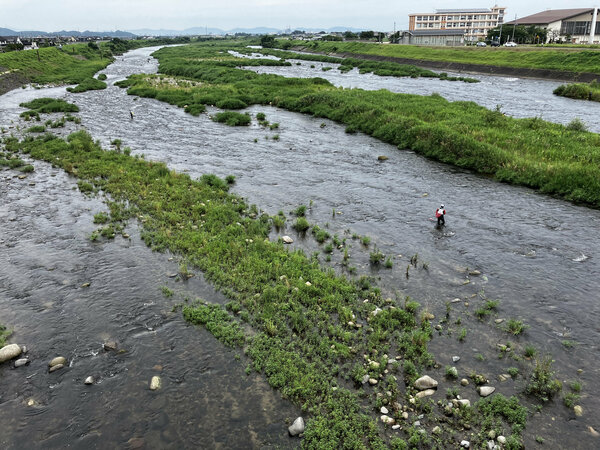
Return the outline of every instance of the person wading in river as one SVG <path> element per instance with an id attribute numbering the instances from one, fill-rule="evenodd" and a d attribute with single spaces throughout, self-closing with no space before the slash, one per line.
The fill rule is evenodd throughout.
<path id="1" fill-rule="evenodd" d="M 444 217 L 446 213 L 443 203 L 436 211 L 435 215 L 437 219 L 437 225 L 438 227 L 444 225 L 445 225 L 445 219 Z"/>

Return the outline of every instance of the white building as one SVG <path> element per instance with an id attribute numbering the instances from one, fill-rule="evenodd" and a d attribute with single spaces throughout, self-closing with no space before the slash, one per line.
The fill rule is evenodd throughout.
<path id="1" fill-rule="evenodd" d="M 488 30 L 492 29 L 503 23 L 506 8 L 495 6 L 489 9 L 485 8 L 481 9 L 439 9 L 432 13 L 418 13 L 409 15 L 409 30 L 442 30 L 465 29 L 465 41 L 475 42 L 486 38 Z"/>
<path id="2" fill-rule="evenodd" d="M 547 41 L 566 40 L 572 43 L 589 43 L 591 34 L 593 43 L 598 43 L 600 38 L 600 24 L 595 18 L 594 11 L 597 17 L 598 8 L 579 8 L 577 9 L 568 9 L 548 10 L 518 19 L 506 23 L 512 25 L 514 24 L 528 26 L 533 25 L 548 30 Z M 593 27 L 595 33 L 591 33 Z"/>

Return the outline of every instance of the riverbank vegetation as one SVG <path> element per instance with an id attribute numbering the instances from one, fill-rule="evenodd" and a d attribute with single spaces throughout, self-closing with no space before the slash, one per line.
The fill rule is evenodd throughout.
<path id="1" fill-rule="evenodd" d="M 107 86 L 105 82 L 95 78 L 86 78 L 80 82 L 77 86 L 73 87 L 68 87 L 67 90 L 68 92 L 77 93 L 85 92 L 91 90 L 99 90 L 106 89 Z"/>
<path id="2" fill-rule="evenodd" d="M 150 46 L 189 42 L 189 38 L 165 38 L 149 40 L 123 40 L 116 38 L 110 41 L 99 43 L 65 45 L 61 47 L 46 47 L 35 50 L 19 51 L 0 53 L 0 72 L 6 71 L 8 76 L 14 77 L 18 76 L 18 83 L 26 82 L 38 84 L 78 84 L 84 82 L 113 61 L 115 56 L 131 49 Z M 6 87 L 5 91 L 19 86 L 11 85 Z"/>
<path id="3" fill-rule="evenodd" d="M 359 131 L 404 149 L 408 148 L 426 157 L 491 176 L 500 181 L 527 186 L 575 202 L 600 208 L 600 136 L 538 119 L 516 119 L 505 116 L 499 108 L 491 111 L 472 102 L 450 102 L 438 95 L 424 96 L 377 91 L 337 88 L 321 78 L 299 79 L 256 73 L 234 67 L 252 61 L 225 55 L 230 46 L 213 43 L 207 45 L 164 48 L 155 53 L 160 62 L 160 72 L 169 75 L 168 81 L 164 76 L 133 75 L 121 84 L 132 95 L 154 98 L 192 110 L 211 105 L 228 109 L 242 109 L 253 104 L 271 105 L 344 123 L 349 131 Z M 181 88 L 171 81 L 175 77 L 184 77 L 198 82 Z"/>
<path id="4" fill-rule="evenodd" d="M 109 211 L 96 213 L 95 220 L 102 227 L 95 240 L 112 239 L 125 232 L 128 221 L 137 217 L 142 228 L 142 239 L 156 251 L 169 250 L 182 256 L 186 268 L 197 268 L 230 299 L 223 307 L 200 299 L 185 302 L 182 313 L 188 321 L 202 325 L 227 346 L 242 349 L 248 358 L 247 374 L 256 371 L 264 374 L 271 385 L 300 407 L 309 418 L 302 442 L 304 447 L 358 448 L 459 447 L 466 434 L 474 447 L 485 445 L 491 433 L 505 436 L 509 448 L 520 448 L 528 414 L 517 398 L 495 394 L 471 405 L 457 397 L 464 388 L 452 377 L 455 387 L 449 394 L 449 402 L 435 402 L 419 394 L 414 381 L 423 374 L 441 369 L 428 349 L 428 342 L 434 336 L 433 316 L 410 297 L 384 298 L 380 288 L 368 277 L 345 278 L 322 266 L 314 255 L 308 258 L 301 250 L 287 249 L 281 240 L 269 240 L 273 219 L 228 191 L 229 183 L 213 175 L 204 175 L 197 180 L 170 170 L 164 164 L 133 157 L 118 150 L 104 151 L 84 132 L 76 132 L 63 140 L 49 134 L 20 141 L 8 137 L 3 142 L 8 153 L 20 152 L 36 159 L 45 160 L 79 178 L 78 187 L 86 195 L 105 194 Z M 535 390 L 545 389 L 543 382 L 555 382 L 548 364 L 536 370 Z M 484 375 L 473 373 L 471 378 L 481 385 L 487 381 Z M 295 211 L 298 220 L 307 209 L 299 207 Z M 334 236 L 333 241 L 343 247 L 344 241 Z M 373 415 L 380 416 L 383 427 L 374 420 Z M 400 425 L 394 432 L 389 428 L 394 424 Z"/>
<path id="5" fill-rule="evenodd" d="M 461 81 L 471 83 L 476 83 L 480 81 L 476 79 L 468 77 L 451 77 L 446 73 L 439 73 L 426 69 L 421 68 L 413 65 L 382 61 L 373 61 L 356 58 L 342 58 L 316 54 L 291 52 L 272 49 L 261 49 L 261 54 L 276 56 L 283 59 L 294 59 L 339 64 L 338 70 L 343 73 L 347 72 L 355 68 L 357 68 L 361 74 L 370 73 L 381 76 L 407 77 L 416 78 L 420 77 L 437 78 L 448 81 Z M 244 50 L 240 49 L 238 52 L 252 54 L 249 50 Z M 321 71 L 327 71 L 333 69 L 330 67 L 323 67 Z"/>
<path id="6" fill-rule="evenodd" d="M 386 45 L 358 42 L 337 42 L 315 41 L 308 43 L 301 41 L 287 41 L 279 40 L 276 45 L 282 48 L 291 47 L 320 52 L 331 53 L 361 54 L 429 61 L 439 61 L 521 68 L 546 69 L 562 71 L 600 73 L 600 52 L 589 49 L 553 47 L 549 48 L 533 47 L 502 48 L 456 47 L 435 47 L 404 45 Z"/>
<path id="7" fill-rule="evenodd" d="M 597 81 L 593 81 L 589 83 L 577 83 L 559 86 L 552 92 L 556 95 L 582 100 L 586 100 L 600 102 L 600 83 Z"/>

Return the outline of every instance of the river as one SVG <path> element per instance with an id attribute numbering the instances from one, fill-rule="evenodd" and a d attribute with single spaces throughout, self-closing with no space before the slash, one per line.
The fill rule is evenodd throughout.
<path id="1" fill-rule="evenodd" d="M 0 127 L 18 126 L 19 103 L 41 96 L 59 97 L 80 106 L 81 125 L 106 146 L 116 137 L 136 153 L 197 177 L 204 173 L 236 176 L 235 191 L 271 214 L 313 202 L 307 219 L 349 239 L 351 262 L 361 274 L 370 271 L 367 251 L 345 231 L 370 236 L 380 250 L 394 258 L 394 269 L 372 270 L 387 295 L 411 295 L 441 318 L 447 301 L 462 299 L 453 306 L 453 318 L 462 317 L 469 330 L 464 343 L 447 334 L 433 338 L 432 349 L 442 367 L 458 354 L 460 377 L 472 371 L 485 372 L 491 380 L 511 366 L 527 369 L 526 363 L 497 359 L 496 344 L 504 342 L 528 343 L 553 355 L 560 380 L 582 382 L 583 417 L 577 418 L 556 399 L 545 414 L 533 414 L 524 437 L 527 447 L 541 434 L 549 445 L 591 449 L 599 443 L 587 427 L 600 430 L 600 403 L 592 391 L 600 375 L 598 357 L 600 306 L 598 302 L 600 242 L 596 239 L 600 212 L 541 195 L 529 189 L 510 186 L 423 158 L 361 134 L 350 135 L 333 122 L 263 106 L 248 107 L 249 113 L 263 112 L 281 127 L 273 132 L 257 125 L 235 128 L 212 122 L 206 113 L 196 118 L 171 105 L 132 96 L 111 84 L 133 73 L 157 71 L 149 48 L 129 52 L 103 71 L 108 75 L 108 89 L 71 95 L 62 88 L 12 90 L 0 98 Z M 0 244 L 0 321 L 16 331 L 10 341 L 27 345 L 32 363 L 12 371 L 7 363 L 1 367 L 0 416 L 4 427 L 0 442 L 5 448 L 58 448 L 63 446 L 107 448 L 138 444 L 142 438 L 148 448 L 208 447 L 213 448 L 293 446 L 299 442 L 288 438 L 286 420 L 300 413 L 255 375 L 245 376 L 245 357 L 223 348 L 204 330 L 186 325 L 173 307 L 187 297 L 222 302 L 223 298 L 203 281 L 200 274 L 185 283 L 169 278 L 178 268 L 177 257 L 152 253 L 140 240 L 135 223 L 127 228 L 131 238 L 93 244 L 86 238 L 94 230 L 93 215 L 104 209 L 100 200 L 87 198 L 74 189 L 77 181 L 45 163 L 35 162 L 36 171 L 22 181 L 9 170 L 0 171 L 0 219 L 3 229 Z M 342 75 L 314 69 L 310 72 L 323 78 L 342 76 L 351 87 L 389 88 L 389 83 L 431 83 L 431 91 L 476 101 L 472 89 L 497 93 L 496 82 L 470 84 L 429 79 L 392 79 L 350 72 Z M 519 318 L 530 326 L 523 337 L 510 337 L 493 324 L 476 321 L 471 314 L 482 298 L 501 300 L 497 318 Z M 533 80 L 503 80 L 521 96 L 500 96 L 505 113 L 517 109 L 518 98 L 537 98 L 557 83 Z M 440 232 L 429 219 L 441 202 L 448 209 L 447 226 Z M 46 362 L 61 354 L 70 360 L 70 368 L 48 375 Z M 525 380 L 521 376 L 514 381 L 493 384 L 506 395 L 523 388 Z M 281 74 L 310 69 L 310 61 L 298 66 L 265 69 Z M 164 389 L 151 393 L 147 384 L 153 375 L 163 377 Z M 116 340 L 125 352 L 106 352 L 100 348 L 105 340 Z M 319 247 L 312 240 L 297 237 L 297 245 L 310 251 Z M 405 276 L 410 257 L 417 253 L 421 266 Z M 560 99 L 573 107 L 565 115 L 580 118 L 577 101 Z M 95 386 L 82 385 L 88 374 L 99 378 Z M 175 290 L 173 299 L 162 296 L 162 285 Z M 339 271 L 341 256 L 336 253 L 332 262 Z M 571 349 L 561 343 L 566 340 L 577 343 Z M 79 127 L 69 122 L 65 134 Z M 493 355 L 481 362 L 478 354 Z M 468 276 L 476 268 L 482 275 Z"/>

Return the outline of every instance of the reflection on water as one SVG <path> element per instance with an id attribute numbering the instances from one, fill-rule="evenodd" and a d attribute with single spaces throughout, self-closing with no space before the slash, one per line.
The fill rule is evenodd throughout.
<path id="1" fill-rule="evenodd" d="M 433 162 L 360 134 L 348 136 L 338 124 L 273 108 L 257 106 L 248 109 L 249 113 L 265 112 L 269 121 L 280 122 L 279 141 L 271 139 L 274 132 L 258 126 L 232 128 L 212 122 L 206 114 L 195 118 L 168 104 L 130 96 L 111 84 L 131 73 L 157 69 L 146 48 L 128 53 L 107 69 L 109 89 L 69 95 L 63 88 L 14 91 L 0 98 L 0 126 L 10 126 L 22 110 L 17 104 L 38 96 L 56 96 L 78 104 L 83 126 L 105 145 L 117 137 L 136 154 L 167 162 L 170 167 L 197 177 L 206 172 L 237 176 L 234 190 L 272 214 L 314 201 L 308 219 L 343 237 L 345 230 L 368 236 L 387 255 L 394 255 L 394 269 L 375 272 L 387 296 L 410 294 L 438 315 L 449 300 L 484 296 L 501 300 L 500 317 L 521 318 L 530 325 L 526 338 L 542 351 L 552 352 L 566 380 L 581 379 L 585 388 L 581 404 L 590 413 L 574 422 L 558 399 L 552 425 L 536 417 L 532 434 L 543 428 L 545 439 L 587 449 L 595 442 L 586 430 L 589 425 L 600 431 L 600 419 L 593 414 L 600 402 L 585 390 L 599 377 L 598 353 L 600 309 L 598 304 L 600 243 L 596 238 L 600 213 Z M 71 190 L 75 181 L 38 162 L 35 173 L 23 181 L 1 171 L 0 294 L 4 322 L 17 329 L 13 340 L 30 346 L 32 365 L 14 371 L 3 366 L 0 418 L 10 431 L 3 442 L 13 447 L 32 436 L 42 446 L 58 447 L 64 440 L 82 445 L 110 442 L 119 446 L 136 437 L 157 448 L 201 443 L 200 447 L 236 447 L 250 439 L 253 446 L 295 444 L 286 437 L 283 419 L 298 412 L 282 401 L 259 379 L 243 374 L 244 364 L 199 329 L 186 326 L 172 308 L 184 295 L 224 301 L 197 277 L 184 286 L 165 276 L 177 270 L 177 261 L 148 251 L 131 228 L 132 239 L 99 245 L 88 241 L 93 215 L 103 209 L 100 201 L 87 199 Z M 432 343 L 442 364 L 451 352 L 466 355 L 493 351 L 497 342 L 507 341 L 506 333 L 475 324 L 469 335 L 487 332 L 462 346 L 455 338 Z M 349 238 L 351 264 L 368 272 L 368 252 Z M 427 79 L 389 79 L 390 83 L 441 83 L 472 95 L 474 85 Z M 60 353 L 75 362 L 68 370 L 47 375 L 46 362 Z M 448 211 L 446 228 L 438 231 L 429 220 L 441 202 Z M 382 88 L 380 77 L 348 74 L 351 83 Z M 416 253 L 429 267 L 404 275 L 411 256 Z M 160 373 L 165 387 L 156 394 L 147 389 L 150 377 Z M 485 362 L 491 373 L 502 373 L 511 363 L 493 359 Z M 101 343 L 114 338 L 126 353 L 103 352 Z M 166 300 L 159 294 L 162 284 L 182 293 L 178 298 Z M 300 67 L 267 68 L 281 74 L 290 69 L 308 71 L 305 61 Z M 82 386 L 88 374 L 101 381 L 94 387 Z M 544 82 L 517 80 L 519 90 Z M 565 338 L 579 343 L 571 351 L 560 344 Z M 319 247 L 308 239 L 297 241 L 311 251 Z M 23 406 L 30 397 L 40 404 L 32 409 Z M 482 271 L 482 276 L 469 277 L 467 268 Z M 318 73 L 329 78 L 333 71 Z"/>

